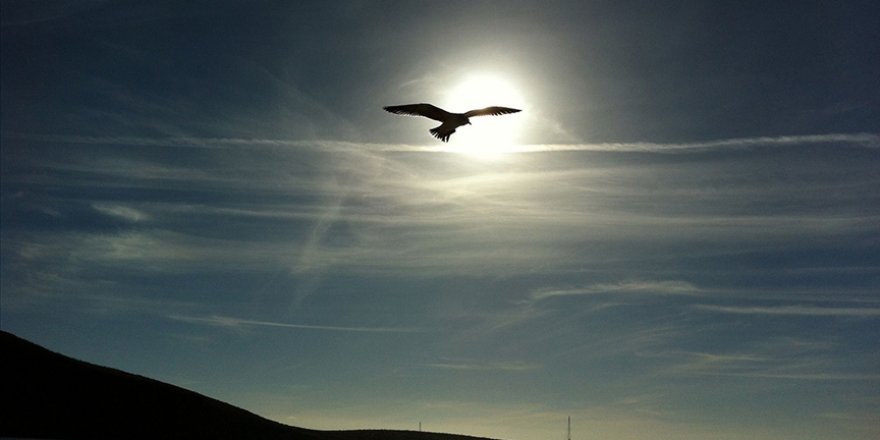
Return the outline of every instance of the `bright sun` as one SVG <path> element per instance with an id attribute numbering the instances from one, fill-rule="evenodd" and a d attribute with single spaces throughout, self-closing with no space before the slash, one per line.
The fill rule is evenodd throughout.
<path id="1" fill-rule="evenodd" d="M 479 116 L 470 119 L 472 124 L 459 128 L 451 139 L 449 150 L 486 159 L 496 158 L 512 150 L 515 145 L 522 126 L 522 113 L 497 116 Z M 492 106 L 500 106 L 524 109 L 525 104 L 522 96 L 511 83 L 497 76 L 486 74 L 470 76 L 448 92 L 441 107 L 453 112 L 460 112 Z"/>

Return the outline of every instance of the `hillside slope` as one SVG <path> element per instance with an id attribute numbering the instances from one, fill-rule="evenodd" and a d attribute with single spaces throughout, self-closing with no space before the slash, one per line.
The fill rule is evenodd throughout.
<path id="1" fill-rule="evenodd" d="M 408 431 L 363 430 L 357 431 L 322 431 L 293 427 L 272 421 L 234 406 L 170 384 L 73 359 L 53 352 L 4 331 L 0 331 L 0 437 L 68 439 L 138 439 L 176 438 L 322 440 L 479 440 L 475 437 Z"/>
<path id="2" fill-rule="evenodd" d="M 86 363 L 54 353 L 6 332 L 0 332 L 0 435 L 37 438 L 247 438 L 315 440 L 321 437 L 318 432 L 288 426 L 263 418 L 239 408 L 175 386 L 117 370 Z"/>

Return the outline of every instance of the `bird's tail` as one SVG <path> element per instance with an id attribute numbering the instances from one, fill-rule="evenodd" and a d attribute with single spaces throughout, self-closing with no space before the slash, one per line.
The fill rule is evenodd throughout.
<path id="1" fill-rule="evenodd" d="M 437 138 L 444 142 L 448 142 L 449 138 L 456 130 L 441 130 L 441 127 L 436 127 L 429 130 L 432 135 Z"/>

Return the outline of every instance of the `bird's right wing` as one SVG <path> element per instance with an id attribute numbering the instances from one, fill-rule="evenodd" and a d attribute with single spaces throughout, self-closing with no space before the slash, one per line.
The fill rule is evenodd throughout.
<path id="1" fill-rule="evenodd" d="M 496 106 L 481 109 L 471 110 L 465 113 L 465 116 L 468 117 L 490 115 L 501 115 L 519 112 L 522 110 L 512 108 Z"/>
<path id="2" fill-rule="evenodd" d="M 433 105 L 424 103 L 416 104 L 383 107 L 385 110 L 392 113 L 404 115 L 418 116 L 422 116 L 442 122 L 449 120 L 451 116 L 450 113 Z"/>

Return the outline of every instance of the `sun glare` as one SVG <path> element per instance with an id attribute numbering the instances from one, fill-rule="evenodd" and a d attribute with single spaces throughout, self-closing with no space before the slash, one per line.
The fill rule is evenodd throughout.
<path id="1" fill-rule="evenodd" d="M 471 119 L 472 125 L 461 127 L 451 139 L 449 150 L 483 159 L 495 159 L 513 150 L 522 126 L 522 112 L 499 116 L 479 116 Z M 524 109 L 524 98 L 511 83 L 498 76 L 486 74 L 472 75 L 450 90 L 445 98 L 444 105 L 449 111 L 460 112 L 492 106 L 500 106 Z"/>

